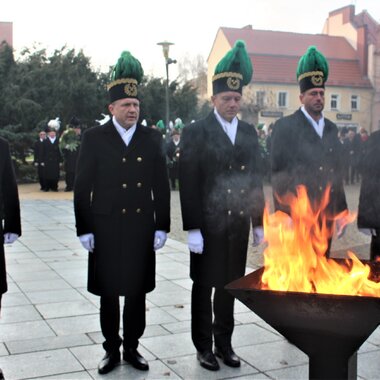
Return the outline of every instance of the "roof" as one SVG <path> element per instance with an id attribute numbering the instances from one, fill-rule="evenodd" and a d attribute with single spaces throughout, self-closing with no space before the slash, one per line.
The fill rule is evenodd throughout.
<path id="1" fill-rule="evenodd" d="M 358 56 L 355 50 L 344 37 L 332 36 L 320 34 L 305 34 L 286 32 L 259 30 L 253 29 L 249 26 L 244 28 L 232 28 L 222 27 L 221 30 L 232 47 L 237 39 L 241 39 L 246 42 L 247 50 L 251 58 L 254 68 L 254 82 L 268 82 L 273 83 L 296 84 L 295 73 L 299 58 L 304 54 L 310 45 L 314 45 L 326 56 L 330 67 L 328 85 L 359 87 L 372 87 L 368 78 L 362 76 L 360 68 Z"/>

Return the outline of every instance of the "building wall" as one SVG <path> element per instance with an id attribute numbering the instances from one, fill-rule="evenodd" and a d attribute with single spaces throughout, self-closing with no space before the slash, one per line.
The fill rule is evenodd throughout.
<path id="1" fill-rule="evenodd" d="M 322 34 L 326 34 L 332 36 L 344 36 L 356 51 L 357 49 L 357 38 L 358 38 L 356 30 L 351 23 L 344 19 L 343 13 L 338 13 L 340 14 L 330 15 L 325 22 L 323 29 Z"/>
<path id="2" fill-rule="evenodd" d="M 0 45 L 4 40 L 8 45 L 13 46 L 13 23 L 11 22 L 1 22 L 0 20 Z"/>

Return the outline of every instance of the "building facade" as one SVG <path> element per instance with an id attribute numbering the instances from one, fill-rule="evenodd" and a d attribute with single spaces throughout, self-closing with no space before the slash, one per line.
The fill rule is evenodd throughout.
<path id="1" fill-rule="evenodd" d="M 255 124 L 269 125 L 281 117 L 292 113 L 300 107 L 299 88 L 296 78 L 296 70 L 299 59 L 310 45 L 314 45 L 325 55 L 329 62 L 329 78 L 327 82 L 324 115 L 339 126 L 359 130 L 362 126 L 370 132 L 380 127 L 380 61 L 379 50 L 380 40 L 380 26 L 366 13 L 355 16 L 354 6 L 349 6 L 329 13 L 322 34 L 305 34 L 253 29 L 251 25 L 241 28 L 219 28 L 208 59 L 208 94 L 211 95 L 211 80 L 216 65 L 219 61 L 238 39 L 245 40 L 254 68 L 253 82 L 245 89 L 242 118 Z"/>
<path id="2" fill-rule="evenodd" d="M 0 21 L 0 47 L 4 42 L 11 46 L 13 46 L 13 23 L 11 22 L 4 22 Z"/>

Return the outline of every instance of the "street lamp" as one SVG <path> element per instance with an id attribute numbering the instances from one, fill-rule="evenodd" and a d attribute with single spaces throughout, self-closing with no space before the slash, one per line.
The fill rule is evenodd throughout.
<path id="1" fill-rule="evenodd" d="M 163 41 L 156 44 L 162 46 L 163 54 L 165 59 L 166 71 L 166 84 L 165 88 L 166 100 L 165 125 L 166 123 L 166 132 L 169 132 L 169 121 L 170 113 L 169 108 L 170 110 L 169 103 L 169 65 L 173 63 L 173 64 L 177 63 L 177 61 L 170 58 L 169 57 L 169 51 L 170 45 L 174 45 L 175 44 L 167 41 Z"/>

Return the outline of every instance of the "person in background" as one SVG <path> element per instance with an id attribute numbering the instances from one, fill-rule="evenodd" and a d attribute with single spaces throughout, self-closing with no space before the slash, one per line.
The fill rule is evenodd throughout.
<path id="1" fill-rule="evenodd" d="M 244 41 L 238 40 L 234 46 L 218 64 L 213 77 L 213 95 L 211 99 L 214 107 L 213 111 L 205 118 L 184 127 L 181 139 L 181 150 L 179 169 L 180 198 L 184 231 L 188 231 L 188 245 L 190 252 L 190 276 L 193 281 L 191 299 L 191 329 L 192 339 L 197 351 L 197 357 L 202 367 L 214 371 L 220 368 L 216 357 L 221 358 L 226 365 L 232 367 L 240 367 L 240 360 L 233 350 L 231 341 L 234 328 L 234 297 L 224 289 L 225 285 L 245 274 L 250 225 L 253 227 L 253 241 L 256 246 L 263 241 L 262 219 L 264 206 L 264 200 L 260 164 L 260 149 L 256 130 L 253 126 L 237 118 L 241 103 L 243 86 L 250 83 L 253 71 L 251 61 L 246 50 Z"/>
<path id="2" fill-rule="evenodd" d="M 52 123 L 56 120 L 52 120 L 48 125 L 47 130 L 47 137 L 43 144 L 43 159 L 45 171 L 44 170 L 45 184 L 45 190 L 46 192 L 50 190 L 57 192 L 58 190 L 58 184 L 60 176 L 60 164 L 62 161 L 62 157 L 59 146 L 59 139 L 57 136 L 57 127 Z"/>
<path id="3" fill-rule="evenodd" d="M 348 129 L 347 137 L 344 142 L 345 155 L 347 158 L 347 165 L 346 176 L 345 180 L 346 184 L 354 184 L 359 181 L 359 177 L 358 170 L 360 154 L 360 138 L 358 134 L 352 129 Z"/>
<path id="4" fill-rule="evenodd" d="M 166 152 L 168 159 L 168 168 L 170 181 L 172 190 L 176 190 L 176 185 L 178 178 L 178 165 L 180 154 L 180 133 L 178 129 L 174 129 L 171 133 L 171 140 L 167 144 L 166 148 Z"/>
<path id="5" fill-rule="evenodd" d="M 155 288 L 155 251 L 164 246 L 170 227 L 170 187 L 167 173 L 165 149 L 161 133 L 156 130 L 142 126 L 138 121 L 140 112 L 140 101 L 138 97 L 138 85 L 143 77 L 143 70 L 139 61 L 128 52 L 124 51 L 113 70 L 111 80 L 108 86 L 110 101 L 108 108 L 112 117 L 106 124 L 89 128 L 84 132 L 79 153 L 74 190 L 74 204 L 77 234 L 84 248 L 89 251 L 88 272 L 88 291 L 100 297 L 100 323 L 102 333 L 105 339 L 103 347 L 106 352 L 98 367 L 98 372 L 103 375 L 113 370 L 120 360 L 120 346 L 123 345 L 123 359 L 137 369 L 145 371 L 149 369 L 149 364 L 138 351 L 139 339 L 143 335 L 146 324 L 145 304 L 146 294 Z M 119 296 L 124 296 L 123 321 L 123 340 L 119 335 L 120 315 Z"/>
<path id="6" fill-rule="evenodd" d="M 40 186 L 40 190 L 44 191 L 46 187 L 45 183 L 44 172 L 43 151 L 44 142 L 46 139 L 46 132 L 44 131 L 40 131 L 38 140 L 35 142 L 33 151 L 34 155 L 34 159 L 33 163 L 34 165 L 37 169 L 37 174 Z"/>
<path id="7" fill-rule="evenodd" d="M 79 150 L 81 134 L 81 129 L 80 120 L 75 116 L 71 118 L 66 130 L 61 135 L 59 143 L 61 151 L 63 156 L 65 175 L 65 180 L 66 184 L 65 191 L 68 192 L 73 190 L 77 160 Z"/>
<path id="8" fill-rule="evenodd" d="M 380 187 L 380 130 L 377 130 L 370 135 L 368 140 L 366 152 L 363 158 L 361 167 L 362 171 L 362 180 L 360 188 L 357 225 L 358 225 L 359 231 L 371 237 L 370 248 L 370 260 L 377 260 L 380 256 L 380 195 L 379 191 Z"/>
<path id="9" fill-rule="evenodd" d="M 1 219 L 0 228 L 0 235 L 2 238 L 2 242 L 0 246 L 0 312 L 1 310 L 1 303 L 2 295 L 7 292 L 6 266 L 4 244 L 13 244 L 21 235 L 21 225 L 20 208 L 17 184 L 11 159 L 10 151 L 8 142 L 2 138 L 0 138 L 0 189 L 1 193 L 0 202 L 0 215 Z M 0 368 L 0 379 L 5 378 L 2 371 Z"/>
<path id="10" fill-rule="evenodd" d="M 343 156 L 342 145 L 338 138 L 338 127 L 323 115 L 325 99 L 325 84 L 328 78 L 328 63 L 322 53 L 314 46 L 310 46 L 305 54 L 300 58 L 297 69 L 297 78 L 300 88 L 300 101 L 302 105 L 295 113 L 280 119 L 275 123 L 272 134 L 271 156 L 272 185 L 275 208 L 289 214 L 290 210 L 278 201 L 277 196 L 283 197 L 288 191 L 296 195 L 296 190 L 299 185 L 305 186 L 311 203 L 319 206 L 326 190 L 330 188 L 328 204 L 322 215 L 328 217 L 328 221 L 331 226 L 334 218 L 343 211 L 347 210 L 347 206 L 343 183 Z M 342 237 L 348 220 L 342 216 L 335 223 L 338 237 Z M 329 256 L 331 241 L 329 238 L 326 256 Z"/>

